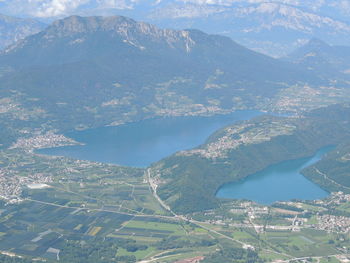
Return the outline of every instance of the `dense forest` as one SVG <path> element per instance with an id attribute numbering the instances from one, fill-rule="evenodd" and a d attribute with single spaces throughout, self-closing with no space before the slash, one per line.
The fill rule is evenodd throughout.
<path id="1" fill-rule="evenodd" d="M 265 261 L 260 258 L 259 259 L 258 253 L 252 250 L 247 250 L 240 248 L 228 247 L 224 247 L 221 250 L 208 256 L 202 261 L 200 262 L 205 263 L 224 263 L 222 262 L 229 263 L 262 263 Z"/>
<path id="2" fill-rule="evenodd" d="M 161 174 L 162 183 L 159 188 L 158 193 L 163 200 L 167 200 L 173 210 L 179 213 L 188 213 L 217 207 L 219 200 L 215 197 L 215 193 L 222 184 L 232 181 L 236 181 L 265 168 L 270 165 L 283 161 L 311 156 L 320 148 L 330 145 L 338 145 L 337 152 L 341 147 L 346 148 L 343 144 L 350 136 L 349 129 L 350 107 L 337 105 L 325 109 L 315 110 L 303 118 L 299 118 L 264 116 L 248 121 L 249 128 L 244 131 L 246 135 L 253 129 L 258 129 L 262 132 L 271 123 L 276 123 L 282 127 L 289 125 L 295 127 L 292 133 L 280 135 L 258 143 L 244 143 L 235 148 L 228 151 L 225 157 L 212 159 L 196 154 L 182 155 L 176 154 L 161 161 L 153 166 L 157 174 Z M 321 162 L 320 165 L 339 170 L 335 179 L 338 183 L 345 186 L 349 184 L 349 177 L 346 172 L 349 166 L 348 162 L 337 163 L 333 160 Z M 208 144 L 225 136 L 226 127 L 210 137 L 206 145 L 202 145 L 199 149 L 203 149 Z M 327 189 L 336 185 L 319 183 L 320 179 L 314 181 Z M 231 127 L 236 127 L 242 124 L 236 124 Z M 343 189 L 336 187 L 339 191 Z"/>

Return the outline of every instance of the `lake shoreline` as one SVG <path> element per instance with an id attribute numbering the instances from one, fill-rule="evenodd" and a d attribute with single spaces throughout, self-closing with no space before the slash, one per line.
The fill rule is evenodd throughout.
<path id="1" fill-rule="evenodd" d="M 213 132 L 223 127 L 240 121 L 249 120 L 253 118 L 267 113 L 254 110 L 241 110 L 225 115 L 166 117 L 149 119 L 117 126 L 107 126 L 79 131 L 73 131 L 63 134 L 81 144 L 35 150 L 35 153 L 52 156 L 62 156 L 71 158 L 131 167 L 145 168 L 179 151 L 194 148 L 204 143 Z"/>

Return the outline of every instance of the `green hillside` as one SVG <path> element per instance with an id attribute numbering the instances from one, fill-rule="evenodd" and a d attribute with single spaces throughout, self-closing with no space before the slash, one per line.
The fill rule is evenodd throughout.
<path id="1" fill-rule="evenodd" d="M 299 83 L 327 84 L 304 68 L 257 53 L 239 45 L 229 38 L 216 35 L 209 35 L 197 30 L 179 30 L 161 29 L 149 24 L 118 16 L 110 17 L 84 17 L 72 16 L 55 22 L 43 31 L 18 42 L 0 55 L 0 64 L 1 96 L 16 101 L 28 110 L 34 106 L 41 111 L 42 115 L 33 120 L 38 126 L 49 122 L 52 127 L 62 130 L 71 129 L 78 126 L 95 127 L 115 123 L 123 123 L 158 116 L 171 116 L 225 113 L 238 109 L 251 108 L 275 95 L 280 90 Z"/>
<path id="2" fill-rule="evenodd" d="M 265 116 L 223 128 L 211 137 L 206 144 L 192 150 L 180 152 L 159 162 L 152 167 L 152 174 L 160 183 L 157 193 L 164 200 L 178 213 L 188 213 L 217 207 L 219 200 L 215 198 L 215 193 L 222 184 L 238 180 L 263 169 L 272 164 L 287 160 L 310 156 L 320 148 L 329 145 L 337 145 L 342 149 L 342 143 L 349 139 L 349 125 L 350 107 L 333 106 L 326 109 L 317 110 L 302 118 Z M 345 167 L 333 165 L 339 169 L 343 169 L 344 173 L 336 173 L 338 177 L 337 182 L 345 185 L 349 182 Z M 331 186 L 320 184 L 326 188 L 330 188 Z"/>

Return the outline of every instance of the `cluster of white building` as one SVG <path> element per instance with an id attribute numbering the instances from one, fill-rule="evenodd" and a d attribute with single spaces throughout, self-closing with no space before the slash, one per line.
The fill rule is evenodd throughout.
<path id="1" fill-rule="evenodd" d="M 328 232 L 333 232 L 350 233 L 350 218 L 343 216 L 325 215 L 317 216 L 318 222 L 317 228 L 321 230 L 330 231 Z"/>
<path id="2" fill-rule="evenodd" d="M 11 147 L 11 149 L 18 148 L 28 150 L 43 148 L 47 148 L 54 147 L 70 145 L 77 145 L 78 143 L 72 139 L 65 137 L 64 135 L 56 134 L 53 132 L 47 132 L 46 134 L 40 135 L 35 136 L 30 138 L 19 138 Z"/>
<path id="3" fill-rule="evenodd" d="M 17 203 L 23 201 L 22 194 L 24 187 L 28 187 L 32 189 L 37 189 L 41 188 L 48 187 L 47 183 L 51 183 L 53 178 L 40 173 L 32 174 L 26 176 L 22 176 L 11 174 L 4 169 L 0 169 L 0 198 L 6 200 L 7 203 Z"/>

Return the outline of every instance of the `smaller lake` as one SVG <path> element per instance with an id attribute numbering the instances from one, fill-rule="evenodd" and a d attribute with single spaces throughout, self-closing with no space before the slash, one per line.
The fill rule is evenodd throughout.
<path id="1" fill-rule="evenodd" d="M 153 163 L 178 151 L 190 149 L 203 144 L 210 135 L 218 129 L 241 120 L 247 120 L 262 114 L 260 111 L 247 110 L 245 111 L 237 111 L 227 115 L 218 115 L 207 117 L 174 117 L 153 119 L 112 127 L 104 127 L 80 131 L 76 131 L 70 132 L 65 135 L 79 142 L 84 143 L 84 145 L 60 147 L 43 149 L 36 151 L 37 153 L 58 156 L 64 156 L 79 159 L 137 167 L 146 167 Z"/>
<path id="2" fill-rule="evenodd" d="M 321 199 L 326 197 L 330 194 L 309 180 L 301 174 L 301 170 L 319 161 L 328 152 L 334 148 L 330 146 L 321 149 L 313 156 L 309 158 L 304 158 L 282 162 L 271 166 L 261 171 L 247 177 L 240 181 L 223 185 L 217 192 L 216 196 L 220 198 L 237 199 L 245 199 L 254 201 L 261 204 L 271 204 L 277 201 L 288 201 L 294 199 L 310 200 Z"/>

